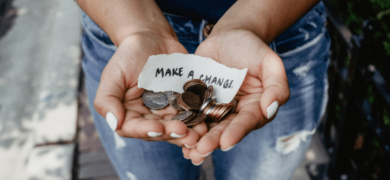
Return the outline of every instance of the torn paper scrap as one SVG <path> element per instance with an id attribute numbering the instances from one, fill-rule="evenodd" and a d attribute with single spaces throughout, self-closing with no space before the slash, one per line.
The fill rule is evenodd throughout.
<path id="1" fill-rule="evenodd" d="M 217 102 L 222 103 L 229 103 L 234 97 L 238 91 L 247 73 L 247 69 L 242 69 L 230 68 L 213 60 L 213 59 L 190 54 L 184 54 L 177 53 L 168 55 L 164 54 L 150 56 L 138 78 L 138 87 L 157 92 L 170 91 L 170 90 L 181 93 L 183 92 L 183 84 L 187 81 L 193 79 L 201 79 L 208 85 L 212 85 L 214 90 L 214 94 L 217 99 Z"/>

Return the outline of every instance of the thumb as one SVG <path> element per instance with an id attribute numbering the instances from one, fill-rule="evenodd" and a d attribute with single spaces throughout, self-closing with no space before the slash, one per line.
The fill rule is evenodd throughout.
<path id="1" fill-rule="evenodd" d="M 105 117 L 108 124 L 113 131 L 117 130 L 123 122 L 124 120 L 124 113 L 125 111 L 122 102 L 125 93 L 124 91 L 125 89 L 124 78 L 119 70 L 113 70 L 112 64 L 108 63 L 103 72 L 101 76 L 100 83 L 95 97 L 94 106 L 96 110 L 101 116 Z"/>
<path id="2" fill-rule="evenodd" d="M 265 57 L 261 67 L 261 72 L 260 76 L 263 83 L 264 92 L 260 100 L 260 104 L 263 115 L 268 119 L 272 119 L 276 114 L 277 111 L 280 106 L 286 103 L 290 95 L 290 93 L 286 74 L 283 63 L 279 56 L 274 53 L 268 53 Z"/>

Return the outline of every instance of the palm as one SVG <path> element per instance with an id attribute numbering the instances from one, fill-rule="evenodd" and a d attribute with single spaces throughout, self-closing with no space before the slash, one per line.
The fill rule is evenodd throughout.
<path id="1" fill-rule="evenodd" d="M 149 56 L 159 54 L 183 53 L 187 53 L 184 47 L 175 39 L 164 38 L 160 36 L 150 33 L 142 33 L 130 36 L 124 39 L 111 59 L 103 71 L 95 102 L 95 108 L 102 116 L 107 112 L 113 112 L 118 120 L 116 131 L 118 134 L 124 137 L 138 138 L 146 140 L 171 140 L 170 133 L 182 134 L 193 134 L 191 140 L 195 144 L 198 139 L 197 133 L 187 132 L 188 130 L 184 123 L 175 121 L 167 121 L 177 113 L 173 108 L 166 108 L 162 110 L 152 111 L 143 104 L 141 97 L 143 90 L 137 87 L 138 77 Z M 164 133 L 158 137 L 152 137 L 148 136 L 148 132 Z"/>
<path id="2" fill-rule="evenodd" d="M 241 111 L 245 111 L 255 105 L 257 109 L 260 109 L 260 104 L 259 102 L 264 91 L 263 80 L 267 77 L 263 76 L 271 73 L 267 72 L 263 72 L 269 70 L 264 68 L 265 61 L 276 61 L 276 63 L 281 63 L 280 59 L 272 56 L 277 56 L 268 46 L 253 34 L 247 31 L 243 31 L 235 30 L 216 36 L 210 38 L 200 45 L 196 53 L 197 55 L 210 57 L 223 64 L 229 67 L 233 67 L 241 69 L 244 68 L 248 68 L 248 73 L 239 91 L 236 96 L 238 102 L 237 112 Z M 264 115 L 259 111 L 255 111 L 253 115 L 257 117 L 261 117 Z M 259 126 L 264 125 L 265 122 L 259 122 Z"/>
<path id="3" fill-rule="evenodd" d="M 200 45 L 195 54 L 202 56 L 209 57 L 227 66 L 241 69 L 248 68 L 248 72 L 240 89 L 236 96 L 238 103 L 237 108 L 235 113 L 231 114 L 223 121 L 214 127 L 200 139 L 196 149 L 191 150 L 185 149 L 183 151 L 188 158 L 188 156 L 195 161 L 201 161 L 202 158 L 193 154 L 205 154 L 219 147 L 225 149 L 237 143 L 250 132 L 263 126 L 270 121 L 273 117 L 267 118 L 267 107 L 275 100 L 281 104 L 288 100 L 289 93 L 286 76 L 282 60 L 269 47 L 254 34 L 245 30 L 228 30 L 220 33 L 213 36 L 213 34 Z"/>

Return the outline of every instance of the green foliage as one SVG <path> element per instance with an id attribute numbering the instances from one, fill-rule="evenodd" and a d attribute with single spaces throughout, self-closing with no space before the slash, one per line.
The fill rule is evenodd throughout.
<path id="1" fill-rule="evenodd" d="M 388 127 L 390 126 L 390 116 L 388 115 L 390 115 L 387 109 L 384 109 L 384 117 L 383 115 L 384 121 L 384 125 Z"/>
<path id="2" fill-rule="evenodd" d="M 390 59 L 390 0 L 356 0 L 352 1 L 344 0 L 331 0 L 332 5 L 336 10 L 338 14 L 351 31 L 355 34 L 362 34 L 362 25 L 364 20 L 369 20 L 376 23 L 375 30 L 376 32 L 374 36 L 377 44 L 375 45 L 382 49 L 381 56 L 376 57 L 372 59 L 378 59 L 378 58 L 389 61 Z M 379 69 L 383 69 L 384 64 L 380 64 L 377 61 L 376 65 Z M 389 80 L 389 77 L 384 77 L 388 80 Z"/>

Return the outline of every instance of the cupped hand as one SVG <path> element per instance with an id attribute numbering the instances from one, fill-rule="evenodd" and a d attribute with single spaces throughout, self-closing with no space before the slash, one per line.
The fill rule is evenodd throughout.
<path id="1" fill-rule="evenodd" d="M 247 74 L 240 89 L 235 98 L 238 100 L 236 111 L 228 116 L 221 122 L 212 128 L 200 138 L 199 142 L 195 148 L 183 148 L 184 157 L 191 159 L 194 164 L 198 164 L 202 162 L 209 153 L 218 148 L 226 151 L 230 149 L 244 138 L 250 132 L 262 127 L 273 119 L 279 106 L 283 105 L 289 99 L 289 91 L 287 79 L 283 63 L 277 54 L 265 43 L 260 38 L 250 31 L 239 29 L 231 29 L 212 34 L 203 42 L 199 46 L 195 54 L 200 56 L 209 57 L 227 66 L 241 69 L 248 68 Z"/>
<path id="2" fill-rule="evenodd" d="M 141 96 L 144 90 L 137 87 L 138 77 L 149 56 L 158 54 L 187 53 L 186 49 L 173 37 L 164 37 L 151 32 L 141 32 L 126 37 L 120 44 L 102 73 L 94 104 L 96 111 L 106 119 L 111 129 L 115 130 L 118 135 L 125 137 L 142 139 L 148 141 L 160 141 L 164 140 L 180 146 L 194 146 L 197 142 L 200 136 L 206 133 L 207 128 L 204 123 L 191 129 L 186 127 L 185 123 L 175 120 L 169 120 L 178 112 L 170 107 L 165 108 L 161 110 L 151 110 L 144 105 Z"/>

